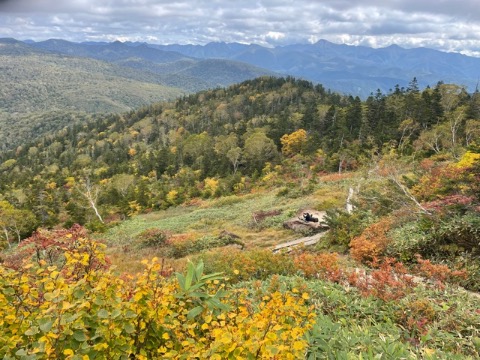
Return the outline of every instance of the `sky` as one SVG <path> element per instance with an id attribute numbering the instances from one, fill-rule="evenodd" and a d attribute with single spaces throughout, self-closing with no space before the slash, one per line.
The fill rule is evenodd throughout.
<path id="1" fill-rule="evenodd" d="M 378 48 L 396 44 L 405 48 L 426 47 L 480 57 L 480 0 L 184 0 L 180 1 L 164 0 L 0 0 L 0 37 L 11 37 L 16 39 L 41 41 L 54 38 L 77 42 L 88 41 L 138 41 L 159 44 L 196 44 L 203 45 L 209 42 L 228 42 L 253 43 L 269 47 L 298 43 L 314 43 L 321 39 L 341 44 L 362 45 Z"/>

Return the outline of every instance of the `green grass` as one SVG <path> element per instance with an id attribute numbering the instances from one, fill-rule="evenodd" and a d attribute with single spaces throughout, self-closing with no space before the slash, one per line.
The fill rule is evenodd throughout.
<path id="1" fill-rule="evenodd" d="M 248 246 L 260 246 L 271 245 L 302 236 L 289 230 L 283 229 L 282 225 L 285 220 L 296 215 L 299 210 L 306 208 L 318 208 L 326 203 L 340 203 L 341 199 L 346 197 L 346 190 L 339 189 L 335 183 L 321 183 L 318 194 L 305 195 L 294 199 L 290 198 L 277 196 L 278 190 L 274 189 L 241 196 L 234 195 L 217 199 L 205 200 L 196 205 L 188 206 L 180 206 L 157 212 L 138 216 L 123 222 L 117 226 L 107 231 L 103 236 L 111 245 L 123 245 L 128 243 L 138 234 L 147 228 L 159 228 L 176 234 L 187 233 L 193 233 L 199 236 L 216 234 L 223 230 L 228 230 L 241 236 Z M 281 215 L 267 218 L 260 223 L 254 223 L 253 212 L 279 210 Z"/>

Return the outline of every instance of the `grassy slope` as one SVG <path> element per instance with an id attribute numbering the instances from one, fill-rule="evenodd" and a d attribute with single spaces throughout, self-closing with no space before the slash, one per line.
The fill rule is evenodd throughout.
<path id="1" fill-rule="evenodd" d="M 218 235 L 223 229 L 238 235 L 248 248 L 269 248 L 283 242 L 295 239 L 303 235 L 289 230 L 284 229 L 282 225 L 285 220 L 296 215 L 298 211 L 307 208 L 325 210 L 325 206 L 342 206 L 346 200 L 349 179 L 337 181 L 320 181 L 313 193 L 299 196 L 294 198 L 277 195 L 279 188 L 261 190 L 254 193 L 239 196 L 234 195 L 217 199 L 199 200 L 189 205 L 180 206 L 163 211 L 137 216 L 119 224 L 102 235 L 109 245 L 109 252 L 113 262 L 121 270 L 142 269 L 138 262 L 142 259 L 158 256 L 154 249 L 123 251 L 126 247 L 134 241 L 135 236 L 147 228 L 158 228 L 169 231 L 173 234 L 187 234 L 196 238 L 208 235 Z M 268 218 L 259 224 L 255 223 L 252 216 L 253 212 L 280 210 L 280 215 Z"/>

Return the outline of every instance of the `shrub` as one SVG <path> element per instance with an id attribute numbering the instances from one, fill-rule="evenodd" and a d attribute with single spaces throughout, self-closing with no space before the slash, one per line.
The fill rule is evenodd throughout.
<path id="1" fill-rule="evenodd" d="M 358 288 L 364 296 L 373 296 L 384 301 L 388 301 L 397 300 L 404 297 L 413 290 L 414 284 L 412 276 L 408 275 L 406 269 L 403 264 L 392 258 L 386 258 L 379 264 L 375 259 L 372 265 L 377 268 L 369 274 L 354 272 L 350 274 L 349 283 Z"/>
<path id="2" fill-rule="evenodd" d="M 17 270 L 0 267 L 0 353 L 7 359 L 21 358 L 30 359 L 128 359 L 203 358 L 216 359 L 239 358 L 301 358 L 305 352 L 308 344 L 304 337 L 313 324 L 314 318 L 302 295 L 291 292 L 267 294 L 257 305 L 250 302 L 244 290 L 226 291 L 224 280 L 219 274 L 204 275 L 202 264 L 189 264 L 186 274 L 177 274 L 177 278 L 164 278 L 161 274 L 161 266 L 156 259 L 144 262 L 147 269 L 137 277 L 121 279 L 108 269 L 85 271 L 76 279 L 68 275 L 88 265 L 88 259 L 73 249 L 66 249 L 62 256 L 67 260 L 62 268 L 48 265 L 45 259 L 37 263 L 30 262 Z M 93 244 L 96 259 L 104 257 L 94 241 L 81 238 L 80 245 Z"/>
<path id="3" fill-rule="evenodd" d="M 340 268 L 338 254 L 336 253 L 322 253 L 318 254 L 308 253 L 303 253 L 299 254 L 296 254 L 293 259 L 294 265 L 296 269 L 301 271 L 306 278 L 317 278 L 337 282 L 341 280 L 343 276 L 343 272 Z"/>
<path id="4" fill-rule="evenodd" d="M 394 257 L 405 263 L 409 263 L 415 261 L 415 255 L 421 251 L 421 249 L 428 247 L 430 241 L 430 235 L 422 229 L 420 223 L 417 221 L 412 221 L 391 230 L 388 235 L 393 240 L 387 245 L 386 252 L 389 256 Z"/>
<path id="5" fill-rule="evenodd" d="M 350 243 L 350 255 L 356 260 L 365 263 L 370 262 L 384 253 L 388 244 L 391 240 L 387 235 L 392 223 L 391 219 L 385 218 L 378 222 L 369 226 L 363 231 L 361 235 L 353 239 Z"/>
<path id="6" fill-rule="evenodd" d="M 264 249 L 258 249 L 243 251 L 228 249 L 204 254 L 200 256 L 204 261 L 207 272 L 222 272 L 233 282 L 255 279 L 264 279 L 273 274 L 286 275 L 292 274 L 296 271 L 292 259 L 288 254 L 274 253 L 270 250 Z"/>
<path id="7" fill-rule="evenodd" d="M 401 310 L 397 310 L 396 315 L 396 322 L 405 328 L 408 332 L 408 338 L 410 341 L 418 344 L 420 336 L 428 334 L 429 329 L 429 325 L 434 321 L 437 316 L 437 314 L 431 300 L 423 298 L 425 299 L 408 299 L 405 304 L 402 304 Z"/>
<path id="8" fill-rule="evenodd" d="M 421 255 L 417 254 L 417 261 L 418 263 L 415 269 L 417 274 L 428 279 L 434 280 L 439 288 L 444 288 L 444 284 L 447 282 L 452 283 L 459 283 L 467 278 L 467 272 L 464 270 L 451 270 L 447 265 L 443 264 L 433 264 L 430 260 L 422 259 Z"/>
<path id="9" fill-rule="evenodd" d="M 191 239 L 189 238 L 178 241 L 169 241 L 168 248 L 166 252 L 168 256 L 176 258 L 184 257 L 188 255 L 197 253 L 214 248 L 221 247 L 233 244 L 240 245 L 243 249 L 244 245 L 240 240 L 232 236 L 224 235 L 218 236 L 204 236 L 198 239 Z"/>
<path id="10" fill-rule="evenodd" d="M 135 237 L 135 243 L 141 247 L 161 247 L 166 245 L 168 240 L 170 236 L 167 232 L 157 228 L 151 228 L 143 231 Z"/>
<path id="11" fill-rule="evenodd" d="M 110 262 L 101 250 L 106 246 L 99 242 L 91 242 L 87 240 L 87 230 L 83 227 L 79 225 L 75 225 L 68 229 L 61 229 L 50 231 L 42 229 L 37 230 L 32 236 L 26 239 L 17 247 L 16 251 L 9 254 L 4 260 L 3 266 L 14 269 L 20 269 L 25 263 L 34 262 L 38 264 L 42 263 L 48 266 L 55 266 L 61 269 L 69 259 L 64 255 L 74 256 L 82 259 L 83 270 L 79 269 L 77 270 L 89 272 L 93 270 L 105 269 L 109 267 Z"/>
<path id="12" fill-rule="evenodd" d="M 370 220 L 369 214 L 361 211 L 355 211 L 351 214 L 348 213 L 342 210 L 335 209 L 335 210 L 326 210 L 325 223 L 329 226 L 330 232 L 326 235 L 325 240 L 335 245 L 339 245 L 347 248 L 353 238 L 360 235 Z"/>

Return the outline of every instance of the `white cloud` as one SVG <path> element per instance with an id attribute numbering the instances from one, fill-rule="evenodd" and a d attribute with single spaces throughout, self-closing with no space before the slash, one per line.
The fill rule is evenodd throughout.
<path id="1" fill-rule="evenodd" d="M 179 1 L 155 0 L 0 0 L 0 37 L 6 36 L 21 39 L 44 40 L 50 38 L 62 38 L 73 41 L 118 39 L 164 43 L 197 43 L 202 44 L 212 41 L 240 42 L 273 45 L 297 42 L 314 42 L 321 39 L 350 44 L 359 44 L 380 47 L 396 44 L 406 47 L 423 46 L 478 55 L 480 47 L 480 13 L 477 0 L 324 0 L 320 1 L 300 0 L 293 2 L 289 0 L 183 0 Z"/>

